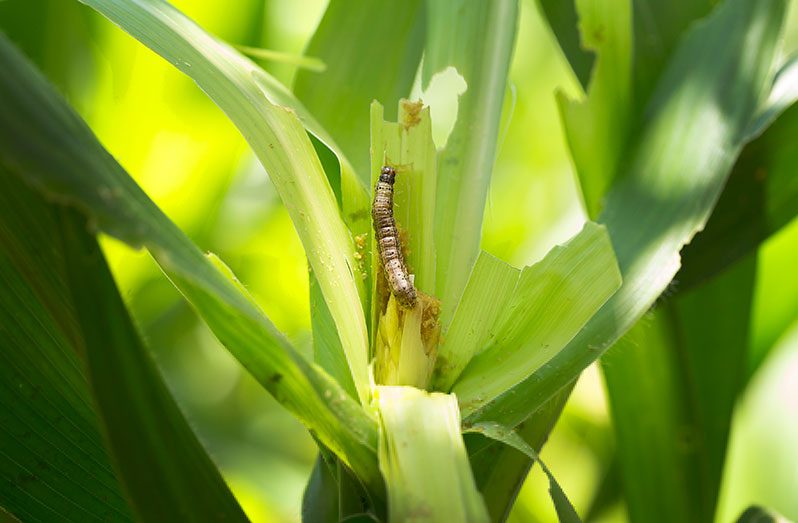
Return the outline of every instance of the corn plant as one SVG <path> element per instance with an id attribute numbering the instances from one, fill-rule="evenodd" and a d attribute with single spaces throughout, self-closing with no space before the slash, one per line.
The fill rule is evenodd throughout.
<path id="1" fill-rule="evenodd" d="M 521 7 L 515 0 L 346 2 L 331 0 L 305 54 L 320 59 L 326 68 L 300 70 L 291 90 L 163 0 L 81 0 L 194 80 L 240 130 L 270 177 L 304 247 L 310 271 L 313 361 L 279 332 L 223 261 L 193 244 L 146 195 L 68 105 L 5 37 L 0 43 L 0 272 L 0 356 L 3 390 L 0 399 L 0 515 L 25 521 L 121 520 L 178 521 L 247 520 L 245 514 L 169 392 L 116 286 L 96 237 L 107 234 L 134 248 L 144 248 L 230 353 L 277 401 L 304 424 L 320 450 L 301 505 L 307 521 L 504 521 L 533 463 L 549 476 L 551 497 L 561 522 L 580 520 L 539 453 L 582 370 L 615 346 L 604 361 L 629 514 L 633 521 L 708 521 L 714 517 L 732 408 L 744 384 L 746 319 L 750 311 L 751 267 L 739 261 L 795 216 L 797 188 L 789 168 L 796 123 L 796 64 L 779 51 L 788 0 L 704 0 L 604 2 L 540 0 L 538 5 L 585 92 L 581 101 L 558 95 L 563 124 L 588 217 L 581 231 L 534 264 L 519 269 L 480 249 L 482 220 L 499 136 L 510 59 Z M 397 239 L 419 299 L 410 307 L 390 291 L 370 218 L 376 183 L 384 165 L 396 169 L 392 211 L 400 232 Z M 409 98 L 415 80 L 425 89 L 436 76 L 452 69 L 464 85 L 452 130 L 434 141 L 430 108 Z M 690 426 L 695 444 L 674 443 L 683 426 Z M 758 205 L 740 206 L 739 200 L 759 187 Z M 719 310 L 709 326 L 697 315 L 708 306 Z M 699 410 L 681 409 L 688 390 Z"/>

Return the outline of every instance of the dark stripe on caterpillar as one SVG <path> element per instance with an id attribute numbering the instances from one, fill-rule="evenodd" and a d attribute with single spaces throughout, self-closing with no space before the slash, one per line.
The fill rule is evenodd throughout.
<path id="1" fill-rule="evenodd" d="M 396 172 L 392 167 L 384 166 L 381 171 L 375 190 L 375 195 L 372 210 L 372 215 L 378 249 L 382 266 L 391 291 L 400 305 L 405 308 L 411 309 L 415 307 L 417 299 L 417 292 L 410 279 L 403 257 L 401 245 L 393 213 L 393 188 Z"/>

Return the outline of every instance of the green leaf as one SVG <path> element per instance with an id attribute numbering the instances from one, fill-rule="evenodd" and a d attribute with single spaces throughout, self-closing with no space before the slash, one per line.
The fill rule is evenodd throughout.
<path id="1" fill-rule="evenodd" d="M 303 494 L 302 507 L 302 521 L 318 523 L 337 523 L 339 519 L 338 484 L 331 472 L 329 466 L 320 454 L 315 463 L 308 484 Z"/>
<path id="2" fill-rule="evenodd" d="M 145 245 L 169 278 L 192 304 L 222 343 L 272 395 L 317 434 L 320 440 L 333 450 L 369 484 L 379 486 L 381 482 L 376 469 L 376 425 L 373 419 L 324 372 L 304 359 L 273 326 L 223 264 L 215 258 L 207 259 L 156 206 L 103 148 L 85 125 L 35 71 L 4 41 L 0 41 L 0 51 L 7 74 L 0 77 L 0 159 L 7 168 L 34 186 L 48 198 L 77 207 L 89 217 L 91 225 L 133 246 Z"/>
<path id="3" fill-rule="evenodd" d="M 580 233 L 566 243 L 551 250 L 542 261 L 523 269 L 511 299 L 504 310 L 503 320 L 489 346 L 474 357 L 456 381 L 452 389 L 457 395 L 465 417 L 505 392 L 511 393 L 517 385 L 558 354 L 596 312 L 621 285 L 621 278 L 607 233 L 604 227 L 588 222 Z"/>
<path id="4" fill-rule="evenodd" d="M 518 0 L 477 0 L 466 2 L 427 2 L 427 37 L 421 82 L 426 89 L 434 74 L 453 66 L 466 83 L 468 89 L 460 96 L 456 122 L 443 150 L 439 151 L 436 226 L 437 271 L 435 296 L 442 301 L 442 321 L 447 324 L 462 293 L 479 251 L 481 228 L 487 192 L 494 161 L 505 87 L 516 32 L 518 13 Z"/>
<path id="5" fill-rule="evenodd" d="M 770 94 L 757 115 L 747 129 L 747 140 L 752 140 L 761 135 L 783 113 L 798 101 L 798 56 L 794 56 L 775 74 Z"/>
<path id="6" fill-rule="evenodd" d="M 712 521 L 714 517 L 731 423 L 732 412 L 744 383 L 746 370 L 752 295 L 755 278 L 755 262 L 749 260 L 708 284 L 689 293 L 682 294 L 658 310 L 654 317 L 641 320 L 602 360 L 606 383 L 617 440 L 626 500 L 631 519 L 635 521 Z"/>
<path id="7" fill-rule="evenodd" d="M 445 333 L 442 342 L 439 346 L 435 378 L 432 386 L 438 390 L 448 391 L 473 356 L 488 346 L 497 333 L 499 318 L 505 314 L 521 273 L 518 269 L 487 253 L 482 251 L 477 259 L 462 297 L 454 313 L 451 325 Z"/>
<path id="8" fill-rule="evenodd" d="M 338 330 L 361 402 L 366 402 L 369 394 L 367 365 L 368 349 L 365 319 L 358 288 L 362 280 L 358 275 L 352 239 L 340 215 L 334 195 L 311 143 L 295 112 L 301 115 L 306 113 L 287 91 L 250 61 L 209 35 L 169 4 L 160 0 L 145 0 L 133 3 L 120 0 L 82 0 L 117 24 L 193 79 L 226 113 L 246 138 L 268 173 L 291 217 Z M 307 117 L 304 122 L 318 133 L 324 135 Z"/>
<path id="9" fill-rule="evenodd" d="M 507 521 L 514 502 L 535 460 L 527 455 L 506 444 L 475 434 L 464 434 L 469 453 L 473 471 L 492 521 Z M 560 415 L 571 393 L 573 385 L 563 389 L 525 422 L 516 431 L 530 447 L 539 453 Z M 469 441 L 469 436 L 492 442 L 486 445 L 483 441 Z"/>
<path id="10" fill-rule="evenodd" d="M 309 71 L 299 71 L 294 82 L 293 92 L 326 129 L 336 137 L 341 149 L 350 160 L 359 180 L 363 186 L 368 186 L 372 176 L 369 154 L 369 106 L 374 99 L 394 110 L 400 99 L 409 95 L 418 68 L 424 41 L 424 3 L 419 0 L 393 0 L 381 2 L 331 0 L 304 53 L 322 58 L 327 65 L 325 72 L 320 74 Z"/>
<path id="11" fill-rule="evenodd" d="M 759 506 L 752 506 L 744 511 L 737 520 L 737 523 L 790 523 L 787 519 L 773 513 Z"/>
<path id="12" fill-rule="evenodd" d="M 798 150 L 793 146 L 794 138 L 798 133 L 798 106 L 794 106 L 784 112 L 762 135 L 746 145 L 737 161 L 721 196 L 705 228 L 682 252 L 683 266 L 676 278 L 680 291 L 686 291 L 710 279 L 756 249 L 763 242 L 790 222 L 798 213 L 798 178 L 794 174 L 794 167 L 798 161 Z"/>
<path id="13" fill-rule="evenodd" d="M 136 331 L 119 294 L 96 239 L 88 234 L 85 219 L 74 210 L 59 213 L 66 274 L 83 338 L 87 373 L 103 429 L 119 475 L 139 519 L 150 521 L 205 521 L 209 518 L 230 521 L 248 521 L 245 515 L 175 403 Z"/>
<path id="14" fill-rule="evenodd" d="M 257 59 L 292 65 L 316 73 L 322 73 L 328 68 L 324 61 L 314 56 L 296 55 L 291 54 L 268 49 L 237 45 L 236 49 L 248 56 Z"/>
<path id="15" fill-rule="evenodd" d="M 555 36 L 566 58 L 582 88 L 586 92 L 595 60 L 595 54 L 582 47 L 578 26 L 578 16 L 576 6 L 576 0 L 538 0 L 538 4 L 544 16 Z"/>
<path id="16" fill-rule="evenodd" d="M 785 0 L 766 0 L 753 3 L 743 0 L 727 0 L 707 21 L 694 27 L 680 45 L 664 75 L 649 107 L 644 128 L 629 160 L 628 171 L 609 193 L 601 220 L 609 231 L 623 277 L 623 285 L 571 342 L 555 357 L 526 380 L 468 417 L 467 422 L 495 421 L 514 427 L 564 386 L 622 336 L 649 308 L 667 286 L 679 267 L 679 251 L 705 223 L 741 148 L 745 130 L 757 107 L 766 84 L 778 41 L 785 8 Z"/>
<path id="17" fill-rule="evenodd" d="M 601 2 L 577 0 L 576 4 L 580 17 L 580 27 L 583 47 L 596 52 L 597 58 L 585 100 L 581 102 L 567 100 L 561 93 L 558 99 L 563 123 L 572 158 L 579 178 L 584 202 L 589 216 L 594 219 L 599 213 L 603 197 L 615 178 L 621 161 L 630 127 L 632 97 L 631 72 L 632 51 L 631 32 L 631 6 L 626 2 Z"/>
<path id="18" fill-rule="evenodd" d="M 334 322 L 327 306 L 316 278 L 311 271 L 310 275 L 309 292 L 314 361 L 333 377 L 351 397 L 356 398 L 357 394 L 351 373 L 348 368 L 344 351 Z"/>
<path id="19" fill-rule="evenodd" d="M 580 523 L 581 520 L 573 506 L 549 469 L 540 459 L 536 451 L 520 436 L 514 431 L 495 423 L 487 422 L 467 427 L 467 432 L 479 433 L 487 437 L 503 443 L 526 455 L 532 460 L 540 464 L 541 468 L 548 478 L 550 485 L 549 490 L 551 498 L 561 523 Z"/>
<path id="20" fill-rule="evenodd" d="M 64 259 L 59 244 L 57 215 L 0 164 L 0 325 L 0 484 L 0 505 L 23 521 L 85 521 L 88 516 L 130 522 L 132 516 L 105 449 L 92 403 L 91 389 L 84 376 L 80 354 L 83 341 L 64 272 Z M 0 50 L 7 48 L 5 40 L 0 38 Z"/>
<path id="21" fill-rule="evenodd" d="M 473 478 L 460 431 L 460 418 L 456 396 L 429 392 L 411 387 L 378 386 L 375 392 L 375 399 L 382 426 L 379 449 L 381 470 L 386 480 L 390 521 L 488 521 L 488 515 Z"/>
<path id="22" fill-rule="evenodd" d="M 634 92 L 640 113 L 646 104 L 689 26 L 707 15 L 713 8 L 719 4 L 719 0 L 672 0 L 665 2 L 654 0 L 631 0 L 633 6 L 634 42 L 633 61 L 634 83 Z"/>

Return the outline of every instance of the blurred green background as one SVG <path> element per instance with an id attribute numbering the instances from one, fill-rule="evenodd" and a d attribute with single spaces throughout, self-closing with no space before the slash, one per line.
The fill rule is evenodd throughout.
<path id="1" fill-rule="evenodd" d="M 310 355 L 307 268 L 301 244 L 268 178 L 236 129 L 192 81 L 91 10 L 71 0 L 0 0 L 0 27 L 39 66 L 89 124 L 104 144 L 161 208 L 203 249 L 217 253 L 228 263 L 277 326 Z M 217 342 L 146 255 L 107 239 L 104 244 L 120 287 L 174 394 L 249 514 L 256 521 L 299 521 L 301 494 L 315 457 L 315 445 L 299 423 L 281 409 Z M 529 264 L 580 229 L 584 218 L 554 99 L 556 89 L 578 97 L 580 90 L 532 0 L 524 0 L 505 108 L 504 126 L 484 223 L 483 248 L 515 265 Z M 756 354 L 771 354 L 741 401 L 735 417 L 720 504 L 719 521 L 730 521 L 751 503 L 762 503 L 798 520 L 798 318 L 798 221 L 794 221 L 760 248 L 752 343 Z M 595 521 L 626 521 L 613 454 L 613 435 L 600 374 L 593 366 L 583 376 L 542 454 L 581 514 Z M 230 0 L 223 2 L 176 0 L 175 5 L 208 30 L 230 43 L 300 54 L 325 9 L 325 0 Z M 557 521 L 547 495 L 546 478 L 535 469 L 522 490 L 511 521 Z M 296 68 L 286 63 L 262 62 L 264 68 L 289 86 Z M 798 48 L 798 13 L 794 2 L 786 38 L 789 50 Z"/>

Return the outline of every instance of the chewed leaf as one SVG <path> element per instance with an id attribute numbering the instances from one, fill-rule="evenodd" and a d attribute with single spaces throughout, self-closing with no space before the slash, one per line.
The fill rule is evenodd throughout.
<path id="1" fill-rule="evenodd" d="M 386 480 L 390 521 L 417 521 L 421 522 L 456 521 L 485 522 L 489 520 L 483 501 L 476 487 L 461 434 L 459 410 L 455 396 L 438 393 L 431 393 L 411 387 L 380 386 L 375 389 L 375 400 L 382 427 L 379 448 L 380 468 Z"/>
<path id="2" fill-rule="evenodd" d="M 93 226 L 130 244 L 145 246 L 174 284 L 198 312 L 221 342 L 265 388 L 306 425 L 366 482 L 380 482 L 376 466 L 376 426 L 373 419 L 323 371 L 303 358 L 247 295 L 243 294 L 231 271 L 217 260 L 213 264 L 152 201 L 100 144 L 85 124 L 41 77 L 7 45 L 0 45 L 7 74 L 0 80 L 0 156 L 13 174 L 33 186 L 48 199 L 74 207 L 84 214 Z M 289 127 L 308 139 L 294 117 Z M 277 108 L 278 117 L 292 119 L 284 109 Z"/>
<path id="3" fill-rule="evenodd" d="M 365 403 L 368 398 L 368 349 L 365 317 L 360 297 L 365 295 L 362 279 L 356 276 L 353 240 L 343 221 L 336 199 L 305 129 L 296 114 L 301 115 L 308 126 L 330 141 L 328 136 L 290 92 L 233 49 L 213 38 L 167 2 L 160 0 L 129 2 L 118 0 L 82 0 L 99 11 L 195 80 L 214 102 L 222 108 L 242 133 L 265 168 L 276 188 L 295 226 L 339 334 L 360 400 Z M 273 100 L 285 105 L 274 105 Z"/>
<path id="4" fill-rule="evenodd" d="M 433 385 L 436 390 L 448 391 L 454 382 L 474 355 L 487 347 L 495 336 L 499 320 L 507 311 L 507 307 L 520 276 L 520 270 L 487 253 L 482 251 L 473 269 L 462 298 L 456 309 L 450 326 L 445 332 L 442 344 L 439 348 L 438 359 Z"/>
<path id="5" fill-rule="evenodd" d="M 521 382 L 548 361 L 557 355 L 621 285 L 621 278 L 611 243 L 604 227 L 588 221 L 581 232 L 564 245 L 555 247 L 539 262 L 523 270 L 488 348 L 474 357 L 457 380 L 452 389 L 457 395 L 464 413 L 470 413 Z"/>

